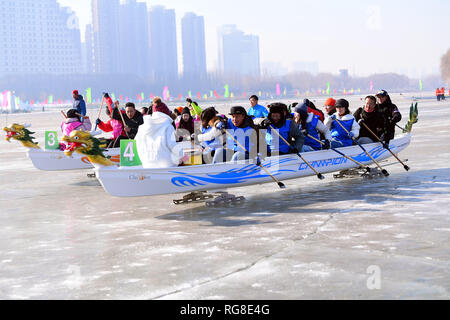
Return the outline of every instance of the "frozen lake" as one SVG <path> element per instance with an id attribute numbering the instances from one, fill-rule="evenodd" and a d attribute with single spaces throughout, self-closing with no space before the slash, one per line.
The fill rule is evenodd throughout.
<path id="1" fill-rule="evenodd" d="M 171 201 L 180 195 L 122 199 L 109 196 L 96 180 L 86 178 L 91 171 L 45 172 L 36 170 L 17 141 L 7 144 L 2 135 L 0 145 L 0 299 L 428 299 L 450 299 L 450 196 L 450 101 L 423 100 L 419 102 L 419 123 L 414 126 L 412 144 L 400 155 L 400 159 L 409 159 L 410 172 L 406 172 L 401 165 L 387 166 L 390 177 L 371 180 L 356 178 L 336 180 L 328 173 L 324 182 L 313 178 L 286 181 L 287 190 L 281 190 L 273 183 L 229 190 L 233 194 L 246 196 L 247 200 L 243 205 L 233 208 L 206 208 L 202 203 L 176 207 Z M 1 127 L 11 123 L 30 123 L 38 141 L 43 143 L 44 130 L 59 130 L 62 114 L 55 112 L 0 116 Z M 407 122 L 411 101 L 409 97 L 396 94 L 391 96 L 404 115 L 402 126 Z M 351 111 L 362 105 L 359 97 L 350 97 Z M 89 114 L 94 122 L 98 111 L 89 110 Z M 221 105 L 218 110 L 225 112 L 231 107 Z M 318 100 L 316 105 L 321 106 L 324 100 Z"/>

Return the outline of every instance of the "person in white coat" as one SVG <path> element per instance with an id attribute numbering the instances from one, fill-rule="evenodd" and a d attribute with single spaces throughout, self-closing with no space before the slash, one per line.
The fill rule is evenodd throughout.
<path id="1" fill-rule="evenodd" d="M 173 119 L 165 113 L 159 112 L 154 112 L 152 116 L 148 115 L 144 117 L 144 124 L 140 126 L 139 130 L 135 138 L 138 154 L 144 168 L 168 168 L 178 166 L 183 156 L 183 150 L 182 146 L 177 144 L 175 134 L 175 129 L 173 125 Z"/>

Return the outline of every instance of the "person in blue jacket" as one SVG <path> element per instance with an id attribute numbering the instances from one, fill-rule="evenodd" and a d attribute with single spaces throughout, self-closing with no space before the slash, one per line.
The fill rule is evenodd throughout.
<path id="1" fill-rule="evenodd" d="M 256 95 L 252 95 L 249 99 L 251 106 L 251 107 L 248 112 L 248 116 L 252 117 L 253 119 L 258 118 L 265 118 L 269 115 L 269 111 L 263 106 L 258 104 L 259 99 Z"/>

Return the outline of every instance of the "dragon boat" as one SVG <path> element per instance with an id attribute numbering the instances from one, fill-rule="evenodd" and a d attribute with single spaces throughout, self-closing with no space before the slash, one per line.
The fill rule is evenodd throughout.
<path id="1" fill-rule="evenodd" d="M 119 149 L 111 149 L 107 150 L 101 149 L 101 141 L 96 139 L 96 141 L 90 139 L 88 144 L 85 145 L 84 153 L 79 152 L 75 153 L 69 149 L 64 151 L 56 150 L 42 149 L 33 136 L 34 132 L 28 131 L 29 125 L 13 124 L 3 129 L 6 133 L 6 140 L 11 143 L 11 139 L 20 142 L 27 150 L 27 156 L 32 162 L 35 168 L 45 171 L 80 170 L 81 169 L 90 169 L 95 168 L 85 153 L 90 153 L 94 154 L 100 149 L 104 151 L 104 153 L 101 162 L 109 164 L 110 163 L 103 160 L 103 157 L 110 161 L 114 163 L 120 163 L 120 153 Z M 83 137 L 91 137 L 91 133 L 85 133 Z M 84 140 L 80 140 L 81 144 Z"/>
<path id="2" fill-rule="evenodd" d="M 402 134 L 390 142 L 389 149 L 384 148 L 380 142 L 360 146 L 356 145 L 335 150 L 324 150 L 306 153 L 299 155 L 293 154 L 266 158 L 261 163 L 245 161 L 166 168 L 162 169 L 149 169 L 141 167 L 125 167 L 97 165 L 95 169 L 96 176 L 105 190 L 114 197 L 135 197 L 185 193 L 197 193 L 266 183 L 300 178 L 345 170 L 360 167 L 357 163 L 365 165 L 369 165 L 394 156 L 401 162 L 397 155 L 410 145 L 412 136 L 412 127 L 418 120 L 417 104 L 411 106 L 409 120 Z"/>

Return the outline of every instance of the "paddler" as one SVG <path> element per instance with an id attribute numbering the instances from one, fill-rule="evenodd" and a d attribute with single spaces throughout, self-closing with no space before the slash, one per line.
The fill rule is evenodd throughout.
<path id="1" fill-rule="evenodd" d="M 298 125 L 302 132 L 305 137 L 303 152 L 316 151 L 324 149 L 325 150 L 330 149 L 332 137 L 330 131 L 326 125 L 321 121 L 319 116 L 313 113 L 308 113 L 308 108 L 306 104 L 302 104 L 297 106 L 294 110 L 294 122 Z M 321 139 L 321 134 L 325 139 L 322 146 Z"/>
<path id="2" fill-rule="evenodd" d="M 335 105 L 337 112 L 326 120 L 325 124 L 331 132 L 332 139 L 331 144 L 332 148 L 348 147 L 353 145 L 353 138 L 358 138 L 359 136 L 360 127 L 354 117 L 351 113 L 349 107 L 349 102 L 344 99 L 338 99 Z"/>
<path id="3" fill-rule="evenodd" d="M 204 110 L 201 114 L 201 134 L 196 133 L 192 134 L 191 139 L 195 141 L 200 143 L 203 149 L 203 162 L 206 164 L 224 162 L 223 159 L 223 150 L 225 142 L 223 130 L 226 128 L 226 124 L 225 119 L 219 117 L 217 111 L 213 106 Z M 221 154 L 222 158 L 219 160 L 217 154 Z"/>
<path id="4" fill-rule="evenodd" d="M 267 131 L 266 135 L 267 151 L 269 156 L 290 154 L 291 153 L 295 153 L 304 152 L 303 148 L 304 144 L 304 137 L 300 130 L 298 125 L 293 120 L 286 119 L 285 112 L 287 105 L 280 103 L 275 103 L 270 105 L 270 112 L 268 118 L 263 121 L 259 127 L 261 129 L 266 129 Z M 289 144 L 279 137 L 280 134 Z M 278 134 L 271 131 L 273 129 L 277 130 Z"/>
<path id="5" fill-rule="evenodd" d="M 383 135 L 379 138 L 382 140 L 388 145 L 391 140 L 394 139 L 395 135 L 396 124 L 402 120 L 402 116 L 397 106 L 393 104 L 389 95 L 385 90 L 382 90 L 376 94 L 378 102 L 377 108 L 382 115 L 384 119 L 384 129 Z"/>
<path id="6" fill-rule="evenodd" d="M 354 114 L 356 120 L 360 126 L 360 134 L 358 140 L 360 144 L 367 144 L 376 142 L 377 140 L 363 124 L 365 124 L 377 137 L 381 137 L 383 133 L 384 123 L 384 119 L 381 113 L 378 111 L 376 103 L 377 101 L 374 96 L 367 96 L 365 99 L 365 103 L 363 107 L 359 108 Z"/>

